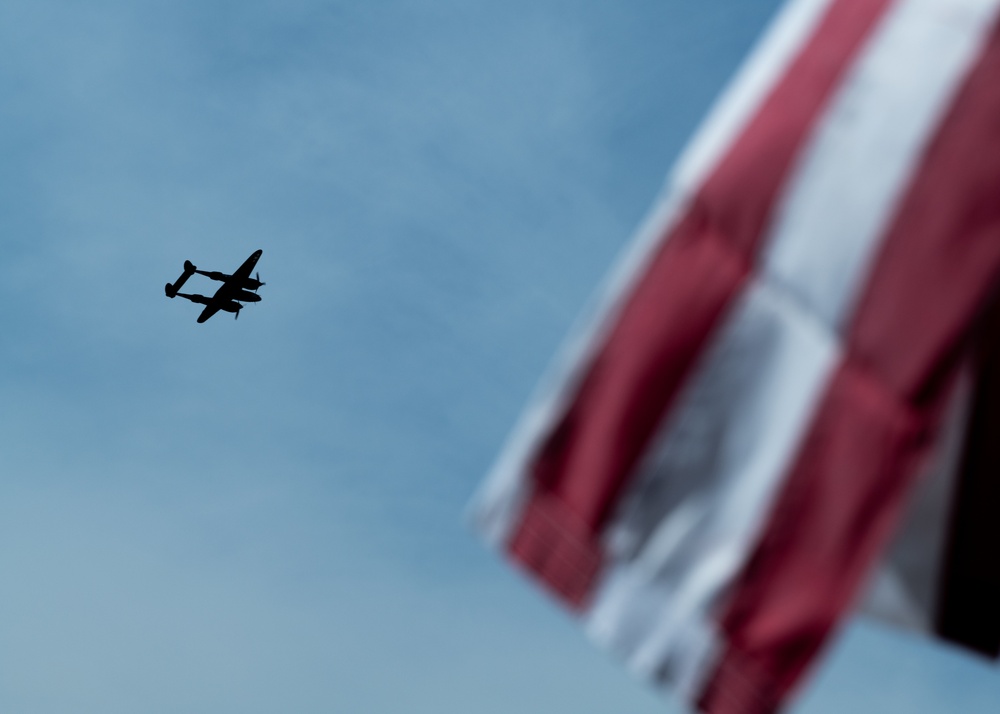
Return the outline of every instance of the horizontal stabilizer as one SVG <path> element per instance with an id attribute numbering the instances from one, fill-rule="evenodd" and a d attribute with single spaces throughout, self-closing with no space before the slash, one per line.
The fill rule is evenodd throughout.
<path id="1" fill-rule="evenodd" d="M 175 283 L 168 283 L 165 288 L 165 292 L 167 297 L 171 298 L 175 297 L 178 291 L 195 272 L 196 268 L 191 262 L 186 260 L 184 264 L 184 271 Z"/>

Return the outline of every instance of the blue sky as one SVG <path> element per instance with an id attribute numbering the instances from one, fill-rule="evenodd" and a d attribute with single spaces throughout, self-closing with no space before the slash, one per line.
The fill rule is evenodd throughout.
<path id="1" fill-rule="evenodd" d="M 462 523 L 462 513 L 557 345 L 653 198 L 670 164 L 775 8 L 777 0 L 365 0 L 92 0 L 5 0 L 0 6 L 0 290 L 0 711 L 29 714 L 332 712 L 459 714 L 681 712 L 588 643 L 569 617 L 482 547 Z M 804 714 L 994 712 L 1000 700 L 1000 672 L 965 657 L 865 623 L 850 626 L 796 709 Z M 198 306 L 162 296 L 186 258 L 205 268 L 230 271 L 259 247 L 264 300 L 235 321 L 223 314 L 198 326 Z M 189 287 L 210 290 L 200 276 Z"/>

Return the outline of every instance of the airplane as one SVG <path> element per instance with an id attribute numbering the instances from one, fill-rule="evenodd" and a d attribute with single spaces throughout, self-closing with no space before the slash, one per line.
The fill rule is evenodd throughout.
<path id="1" fill-rule="evenodd" d="M 220 310 L 234 314 L 236 320 L 243 306 L 240 302 L 257 302 L 262 299 L 255 292 L 266 283 L 260 280 L 259 271 L 254 279 L 250 277 L 251 272 L 262 254 L 262 250 L 257 250 L 231 275 L 215 271 L 205 271 L 197 269 L 188 259 L 184 264 L 184 271 L 175 283 L 166 283 L 165 291 L 167 298 L 181 297 L 206 306 L 196 321 L 202 324 Z M 212 297 L 202 295 L 181 293 L 179 290 L 191 275 L 196 273 L 223 283 Z"/>

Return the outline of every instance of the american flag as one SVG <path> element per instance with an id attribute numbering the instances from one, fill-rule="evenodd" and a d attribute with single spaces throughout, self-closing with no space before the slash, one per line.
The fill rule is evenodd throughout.
<path id="1" fill-rule="evenodd" d="M 1000 314 L 995 297 L 1000 275 L 1000 0 L 792 0 L 779 15 L 671 174 L 666 189 L 529 407 L 473 506 L 474 519 L 486 538 L 578 613 L 590 635 L 658 685 L 668 685 L 708 714 L 764 714 L 781 709 L 843 616 L 861 607 L 899 625 L 948 639 L 994 658 L 1000 651 Z"/>

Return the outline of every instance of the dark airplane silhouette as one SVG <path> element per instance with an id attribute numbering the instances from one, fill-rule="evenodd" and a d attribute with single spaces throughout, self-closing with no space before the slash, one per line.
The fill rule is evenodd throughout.
<path id="1" fill-rule="evenodd" d="M 266 283 L 261 282 L 259 273 L 252 279 L 250 274 L 262 254 L 262 250 L 256 250 L 231 276 L 217 271 L 200 271 L 189 261 L 185 261 L 183 273 L 175 283 L 167 283 L 164 290 L 168 298 L 179 296 L 206 306 L 198 318 L 197 323 L 203 323 L 220 310 L 234 313 L 236 320 L 242 307 L 241 302 L 257 302 L 261 300 L 255 291 Z M 223 283 L 212 297 L 178 292 L 189 277 L 196 273 L 200 274 Z"/>

